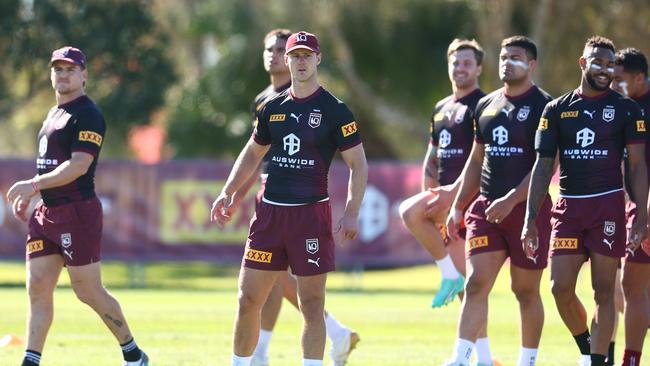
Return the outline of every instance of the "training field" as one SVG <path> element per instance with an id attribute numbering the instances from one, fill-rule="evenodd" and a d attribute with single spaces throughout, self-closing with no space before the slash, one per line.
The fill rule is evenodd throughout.
<path id="1" fill-rule="evenodd" d="M 236 292 L 236 268 L 219 268 L 203 264 L 153 265 L 146 270 L 147 289 L 128 289 L 125 265 L 107 264 L 104 273 L 105 283 L 120 300 L 139 344 L 146 350 L 155 366 L 201 365 L 226 366 L 230 364 L 231 350 L 231 330 L 235 312 Z M 338 273 L 331 276 L 328 285 L 329 290 L 326 307 L 341 321 L 353 327 L 360 333 L 362 340 L 347 365 L 360 366 L 440 365 L 449 356 L 454 341 L 459 305 L 457 301 L 443 309 L 432 310 L 429 305 L 440 274 L 433 266 L 396 270 L 375 271 L 355 274 Z M 121 364 L 121 355 L 114 341 L 95 314 L 76 299 L 65 279 L 55 295 L 55 319 L 42 360 L 44 366 L 75 365 L 116 366 Z M 517 360 L 519 327 L 518 308 L 509 288 L 509 275 L 505 266 L 490 300 L 489 334 L 494 354 L 504 365 L 515 365 Z M 579 354 L 572 338 L 561 322 L 553 303 L 546 272 L 542 288 L 546 312 L 546 321 L 537 365 L 555 366 L 576 364 Z M 24 268 L 20 263 L 0 263 L 0 299 L 3 309 L 0 318 L 0 335 L 13 334 L 23 337 L 27 298 L 23 287 Z M 271 345 L 271 366 L 301 365 L 298 337 L 301 318 L 286 300 Z M 0 365 L 19 365 L 23 350 L 22 346 L 0 347 Z M 593 307 L 588 290 L 587 268 L 581 276 L 580 294 L 590 312 Z M 617 347 L 617 363 L 622 358 L 623 330 L 619 329 Z M 645 356 L 642 363 L 649 364 L 650 357 Z"/>

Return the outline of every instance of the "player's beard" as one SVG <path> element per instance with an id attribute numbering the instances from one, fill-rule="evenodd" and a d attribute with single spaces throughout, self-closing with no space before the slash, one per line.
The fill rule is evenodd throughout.
<path id="1" fill-rule="evenodd" d="M 611 78 L 609 78 L 609 81 L 604 87 L 599 85 L 598 84 L 593 76 L 589 73 L 586 74 L 586 79 L 591 88 L 597 91 L 604 91 L 608 90 L 611 83 Z"/>

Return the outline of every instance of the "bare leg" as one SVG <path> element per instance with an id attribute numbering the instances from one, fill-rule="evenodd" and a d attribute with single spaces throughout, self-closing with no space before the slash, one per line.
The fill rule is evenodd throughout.
<path id="1" fill-rule="evenodd" d="M 261 317 L 261 329 L 269 331 L 273 330 L 278 318 L 281 308 L 283 296 L 283 287 L 279 278 L 275 283 L 267 299 L 262 308 Z"/>
<path id="2" fill-rule="evenodd" d="M 271 288 L 283 271 L 265 271 L 242 267 L 240 271 L 239 281 L 238 310 L 234 326 L 234 332 L 233 351 L 235 355 L 244 357 L 252 355 L 258 340 L 261 317 L 261 309 L 267 298 Z"/>
<path id="3" fill-rule="evenodd" d="M 298 286 L 298 293 L 300 309 L 303 317 L 302 345 L 303 357 L 307 359 L 323 360 L 326 332 L 325 328 L 324 313 L 325 289 L 327 274 L 321 274 L 313 276 L 299 276 L 297 280 Z"/>
<path id="4" fill-rule="evenodd" d="M 577 277 L 585 259 L 584 255 L 561 255 L 559 256 L 554 256 L 551 261 L 551 271 L 552 291 L 558 311 L 565 325 L 574 336 L 588 331 L 588 328 L 583 307 L 575 292 Z"/>
<path id="5" fill-rule="evenodd" d="M 27 324 L 27 349 L 42 353 L 47 335 L 53 319 L 53 293 L 57 283 L 63 264 L 63 260 L 61 256 L 57 255 L 49 255 L 32 259 L 27 262 L 27 287 L 30 303 Z"/>
<path id="6" fill-rule="evenodd" d="M 543 270 L 534 270 L 526 269 L 511 265 L 511 284 L 512 290 L 515 294 L 519 304 L 521 320 L 521 345 L 526 348 L 538 349 L 544 322 L 544 310 L 539 288 Z"/>
<path id="7" fill-rule="evenodd" d="M 623 274 L 623 288 L 625 296 L 625 349 L 641 352 L 650 320 L 650 310 L 648 292 L 650 284 L 650 264 L 627 262 L 626 261 Z"/>
<path id="8" fill-rule="evenodd" d="M 439 225 L 429 218 L 425 217 L 424 212 L 428 201 L 435 197 L 431 192 L 425 191 L 413 196 L 402 202 L 399 209 L 402 220 L 416 239 L 422 246 L 435 260 L 439 260 L 448 255 L 440 232 Z M 434 221 L 439 222 L 444 222 L 444 212 L 442 215 Z"/>
<path id="9" fill-rule="evenodd" d="M 616 312 L 614 301 L 614 291 L 617 269 L 619 258 L 605 256 L 592 252 L 590 256 L 591 264 L 592 287 L 594 291 L 594 297 L 596 304 L 596 308 L 594 316 L 592 320 L 591 337 L 591 346 L 592 354 L 607 355 L 608 347 L 614 326 L 614 320 Z"/>

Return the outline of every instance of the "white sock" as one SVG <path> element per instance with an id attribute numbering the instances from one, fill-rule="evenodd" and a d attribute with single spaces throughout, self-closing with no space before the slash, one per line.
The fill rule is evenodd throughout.
<path id="1" fill-rule="evenodd" d="M 470 357 L 474 346 L 474 343 L 468 340 L 458 338 L 455 343 L 454 350 L 452 357 L 452 361 L 458 362 L 466 364 L 469 364 Z"/>
<path id="2" fill-rule="evenodd" d="M 309 359 L 303 359 L 303 366 L 323 366 L 323 360 Z"/>
<path id="3" fill-rule="evenodd" d="M 347 328 L 333 317 L 331 313 L 328 313 L 325 319 L 326 333 L 328 337 L 333 342 L 338 340 L 345 335 Z"/>
<path id="4" fill-rule="evenodd" d="M 589 355 L 581 355 L 580 360 L 581 360 L 581 364 L 585 364 L 589 365 L 591 362 L 591 356 Z"/>
<path id="5" fill-rule="evenodd" d="M 262 329 L 260 329 L 258 341 L 257 345 L 254 352 L 254 355 L 264 358 L 268 357 L 268 353 L 270 342 L 273 332 Z"/>
<path id="6" fill-rule="evenodd" d="M 452 279 L 456 279 L 459 277 L 459 273 L 452 261 L 448 253 L 446 256 L 439 260 L 435 260 L 437 264 L 440 269 L 443 278 Z"/>
<path id="7" fill-rule="evenodd" d="M 537 349 L 521 347 L 520 352 L 519 359 L 517 365 L 518 366 L 535 366 L 536 359 L 537 355 Z"/>
<path id="8" fill-rule="evenodd" d="M 252 358 L 252 356 L 244 357 L 233 354 L 232 359 L 232 366 L 250 366 Z"/>
<path id="9" fill-rule="evenodd" d="M 477 338 L 475 345 L 475 349 L 478 363 L 488 364 L 492 364 L 492 357 L 490 349 L 489 340 L 488 336 L 483 338 Z"/>

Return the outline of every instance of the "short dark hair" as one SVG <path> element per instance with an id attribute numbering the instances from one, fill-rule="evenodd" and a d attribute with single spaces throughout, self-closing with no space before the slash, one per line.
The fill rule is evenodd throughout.
<path id="1" fill-rule="evenodd" d="M 504 39 L 501 44 L 501 48 L 510 47 L 519 47 L 524 49 L 529 60 L 537 60 L 537 48 L 533 40 L 528 37 L 520 35 L 516 35 Z"/>
<path id="2" fill-rule="evenodd" d="M 624 71 L 630 73 L 635 73 L 633 74 L 642 73 L 646 78 L 648 75 L 648 65 L 647 60 L 644 54 L 639 50 L 635 48 L 624 48 L 626 49 L 620 50 L 616 53 L 615 64 L 622 66 Z"/>
<path id="3" fill-rule="evenodd" d="M 467 39 L 455 38 L 450 44 L 447 51 L 447 59 L 455 52 L 462 50 L 468 49 L 473 51 L 476 59 L 477 65 L 481 65 L 484 57 L 484 51 L 480 44 L 474 39 Z"/>
<path id="4" fill-rule="evenodd" d="M 270 31 L 266 34 L 263 40 L 263 43 L 267 43 L 265 42 L 270 38 L 274 36 L 277 36 L 277 38 L 287 40 L 290 36 L 293 33 L 288 29 L 277 28 Z"/>
<path id="5" fill-rule="evenodd" d="M 599 48 L 603 48 L 611 50 L 614 54 L 616 51 L 613 41 L 605 37 L 599 36 L 593 36 L 586 40 L 585 45 L 583 51 L 583 56 L 588 49 Z"/>

